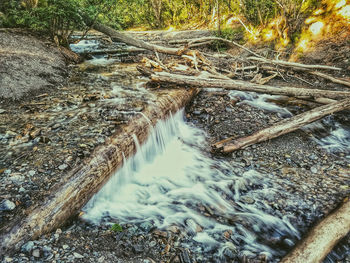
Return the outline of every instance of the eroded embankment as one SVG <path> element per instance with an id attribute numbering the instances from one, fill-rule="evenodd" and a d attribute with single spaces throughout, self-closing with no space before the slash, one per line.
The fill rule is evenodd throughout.
<path id="1" fill-rule="evenodd" d="M 134 133 L 142 143 L 148 137 L 150 119 L 153 125 L 159 118 L 165 118 L 169 113 L 177 110 L 185 105 L 195 93 L 195 90 L 149 91 L 143 88 L 133 65 L 112 64 L 117 60 L 105 61 L 96 59 L 73 68 L 69 84 L 63 87 L 57 86 L 51 89 L 37 89 L 33 92 L 32 83 L 25 73 L 20 78 L 24 86 L 21 99 L 16 102 L 3 98 L 0 115 L 0 137 L 1 145 L 0 152 L 1 160 L 0 164 L 1 184 L 0 190 L 1 214 L 0 224 L 1 228 L 1 252 L 11 249 L 17 249 L 27 240 L 32 239 L 59 226 L 78 211 L 81 207 L 108 179 L 111 173 L 122 164 L 123 154 L 127 157 L 136 150 L 132 137 Z M 64 71 L 66 70 L 60 63 L 54 60 L 47 61 L 54 68 Z M 42 82 L 49 81 L 56 73 L 51 72 L 39 76 Z M 42 47 L 34 51 L 40 55 L 44 48 L 44 43 L 33 38 L 37 46 Z M 9 69 L 19 71 L 25 64 L 12 62 L 16 65 L 9 65 Z M 9 80 L 1 87 L 4 92 L 13 85 L 13 81 Z M 16 55 L 28 51 L 16 44 Z M 26 60 L 35 62 L 34 66 L 39 64 L 36 56 L 28 56 Z M 17 37 L 9 34 L 9 42 Z"/>

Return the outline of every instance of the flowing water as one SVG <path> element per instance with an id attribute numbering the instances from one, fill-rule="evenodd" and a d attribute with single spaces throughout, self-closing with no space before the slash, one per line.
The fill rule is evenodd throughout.
<path id="1" fill-rule="evenodd" d="M 254 170 L 249 170 L 242 173 L 225 161 L 213 160 L 205 153 L 206 144 L 203 132 L 187 123 L 183 119 L 183 110 L 165 121 L 160 121 L 155 128 L 146 144 L 140 148 L 135 138 L 135 142 L 139 149 L 134 157 L 129 160 L 125 161 L 124 165 L 102 189 L 98 194 L 93 197 L 84 209 L 84 219 L 98 224 L 105 219 L 115 218 L 122 223 L 141 223 L 149 220 L 156 228 L 165 229 L 175 225 L 183 229 L 188 237 L 188 245 L 197 248 L 198 252 L 214 253 L 221 258 L 228 250 L 235 251 L 240 251 L 248 256 L 252 254 L 258 255 L 263 254 L 268 258 L 277 258 L 284 254 L 286 249 L 290 248 L 299 237 L 299 233 L 291 224 L 287 218 L 273 215 L 273 210 L 261 197 L 268 192 L 278 191 L 277 186 L 273 185 L 272 181 Z M 229 241 L 223 237 L 225 232 L 230 234 Z M 261 200 L 248 205 L 250 199 Z"/>
<path id="2" fill-rule="evenodd" d="M 159 121 L 145 144 L 141 147 L 135 135 L 134 140 L 138 150 L 135 156 L 125 161 L 123 166 L 111 179 L 89 202 L 84 208 L 84 219 L 96 224 L 117 222 L 121 224 L 129 223 L 169 230 L 176 226 L 185 237 L 183 245 L 200 254 L 205 253 L 224 259 L 238 253 L 239 258 L 261 256 L 272 261 L 276 261 L 292 248 L 300 237 L 300 233 L 287 217 L 270 205 L 279 197 L 277 193 L 285 190 L 275 183 L 272 175 L 262 174 L 252 169 L 242 169 L 229 162 L 211 157 L 207 145 L 204 132 L 186 122 L 183 109 L 165 121 Z M 332 116 L 305 127 L 306 130 L 319 131 L 313 140 L 329 151 L 350 153 L 350 135 L 347 127 L 335 121 Z M 276 112 L 284 118 L 294 115 L 288 110 L 268 101 L 279 96 L 261 95 L 253 93 L 232 91 L 228 94 L 232 97 L 240 97 L 243 103 L 266 110 Z M 99 48 L 99 42 L 95 40 L 85 40 L 71 47 L 81 53 Z M 108 65 L 118 62 L 114 59 L 110 59 L 106 56 L 94 56 L 88 63 L 99 65 Z M 288 201 L 292 205 L 309 206 L 302 200 L 290 195 Z M 333 263 L 337 257 L 336 251 L 326 259 Z M 117 84 L 114 89 L 118 94 L 122 94 L 123 90 Z M 114 99 L 110 103 L 119 103 L 120 98 Z M 347 251 L 347 246 L 340 251 Z"/>

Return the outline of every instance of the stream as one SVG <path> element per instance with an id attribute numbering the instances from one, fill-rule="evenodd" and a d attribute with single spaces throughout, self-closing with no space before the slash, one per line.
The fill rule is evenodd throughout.
<path id="1" fill-rule="evenodd" d="M 209 151 L 210 147 L 207 142 L 205 132 L 186 120 L 184 109 L 164 120 L 158 122 L 146 143 L 140 145 L 135 135 L 133 135 L 137 150 L 136 155 L 124 161 L 123 167 L 117 171 L 104 187 L 93 197 L 83 209 L 82 219 L 94 224 L 133 224 L 144 230 L 157 229 L 174 232 L 182 236 L 181 245 L 190 249 L 196 256 L 197 262 L 205 262 L 209 257 L 219 262 L 244 261 L 248 259 L 256 259 L 260 262 L 278 262 L 296 243 L 302 237 L 304 229 L 295 224 L 295 214 L 281 213 L 273 203 L 281 197 L 280 193 L 284 193 L 285 202 L 290 206 L 299 207 L 309 207 L 309 202 L 284 190 L 271 174 L 261 172 L 251 167 L 245 170 L 224 158 L 213 157 Z M 350 133 L 346 123 L 338 122 L 333 115 L 302 128 L 306 131 L 312 131 L 314 135 L 313 140 L 331 154 L 341 153 L 350 160 Z M 285 118 L 293 115 L 291 111 L 268 101 L 279 97 L 252 93 L 230 91 L 230 98 L 240 97 L 242 103 L 264 110 L 274 112 Z M 70 47 L 80 53 L 101 48 L 98 40 L 84 40 Z M 119 63 L 118 57 L 100 55 L 91 57 L 88 63 L 103 66 Z M 325 262 L 335 262 L 350 252 L 350 247 L 340 245 L 326 258 Z M 317 218 L 317 209 L 311 207 L 309 212 Z"/>

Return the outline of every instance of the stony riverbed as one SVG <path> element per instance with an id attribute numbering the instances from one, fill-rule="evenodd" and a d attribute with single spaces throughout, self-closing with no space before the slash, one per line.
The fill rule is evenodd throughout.
<path id="1" fill-rule="evenodd" d="M 1 127 L 1 193 L 1 221 L 3 226 L 44 198 L 47 191 L 60 181 L 60 175 L 88 156 L 95 147 L 103 143 L 122 124 L 127 122 L 136 112 L 142 112 L 144 106 L 155 98 L 141 85 L 135 85 L 143 82 L 135 71 L 135 65 L 94 60 L 71 68 L 70 86 L 46 91 L 36 97 L 13 103 L 3 100 L 0 113 Z M 312 128 L 298 131 L 261 144 L 255 145 L 226 156 L 211 153 L 210 144 L 230 136 L 242 137 L 287 117 L 289 113 L 264 109 L 248 103 L 244 97 L 224 91 L 203 90 L 187 108 L 185 113 L 188 123 L 206 131 L 206 146 L 200 150 L 214 160 L 229 162 L 238 174 L 254 169 L 276 185 L 278 191 L 269 192 L 260 198 L 271 208 L 270 214 L 281 217 L 286 216 L 302 235 L 313 225 L 335 208 L 349 195 L 350 178 L 349 151 L 328 151 L 313 138 Z M 58 230 L 26 243 L 16 254 L 3 256 L 3 262 L 207 262 L 268 262 L 267 254 L 252 254 L 236 248 L 233 231 L 222 231 L 222 236 L 218 237 L 226 246 L 223 257 L 217 257 L 213 251 L 198 253 L 190 235 L 184 229 L 175 226 L 160 230 L 149 222 L 134 224 L 116 221 L 122 228 L 113 229 L 109 224 L 93 225 L 78 216 Z M 348 236 L 338 247 L 339 262 L 350 262 L 350 240 Z M 276 239 L 266 238 L 265 242 L 285 250 L 291 249 L 291 242 L 280 234 Z M 349 124 L 349 114 L 342 113 L 332 116 L 336 121 L 345 125 Z M 211 208 L 204 206 L 197 208 L 209 217 L 218 217 Z M 249 205 L 260 201 L 254 196 L 244 195 L 241 201 Z M 303 111 L 301 107 L 282 105 L 293 113 Z M 263 187 L 258 183 L 252 183 L 251 188 Z M 201 226 L 197 225 L 194 231 L 201 232 Z"/>

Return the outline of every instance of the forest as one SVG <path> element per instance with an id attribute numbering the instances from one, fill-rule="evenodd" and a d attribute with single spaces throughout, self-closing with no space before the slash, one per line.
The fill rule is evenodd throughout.
<path id="1" fill-rule="evenodd" d="M 200 263 L 209 262 L 276 263 L 350 263 L 350 0 L 37 0 L 0 0 L 0 262 L 85 262 Z"/>

